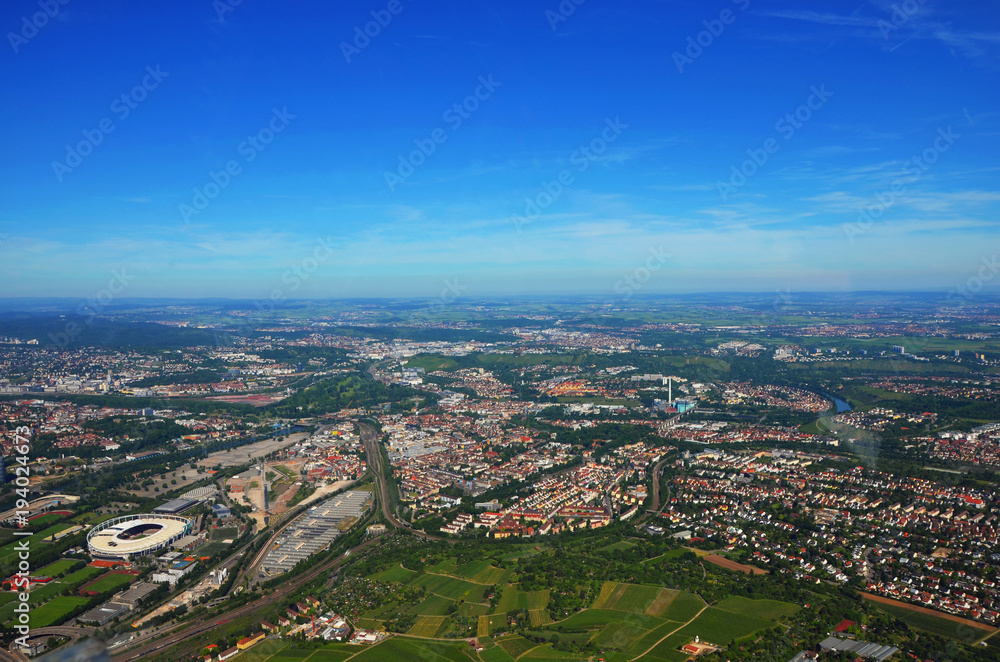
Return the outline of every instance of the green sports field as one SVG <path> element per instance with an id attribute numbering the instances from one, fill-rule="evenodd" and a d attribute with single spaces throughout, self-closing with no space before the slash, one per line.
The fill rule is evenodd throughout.
<path id="1" fill-rule="evenodd" d="M 62 622 L 67 614 L 78 607 L 87 603 L 89 598 L 78 596 L 57 596 L 42 606 L 32 610 L 31 615 L 31 628 L 38 628 L 46 627 Z"/>
<path id="2" fill-rule="evenodd" d="M 132 575 L 113 572 L 109 572 L 96 580 L 92 583 L 82 586 L 81 589 L 98 593 L 102 593 L 111 590 L 116 590 L 127 585 L 137 578 Z"/>
<path id="3" fill-rule="evenodd" d="M 57 577 L 65 573 L 70 568 L 79 562 L 71 559 L 60 559 L 32 573 L 32 574 L 36 575 L 52 577 Z"/>

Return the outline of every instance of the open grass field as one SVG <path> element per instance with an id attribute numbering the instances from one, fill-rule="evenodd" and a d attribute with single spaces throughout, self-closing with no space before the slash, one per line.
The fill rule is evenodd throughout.
<path id="1" fill-rule="evenodd" d="M 458 567 L 454 559 L 447 559 L 426 570 L 431 574 L 446 575 L 478 584 L 491 585 L 505 583 L 510 571 L 493 566 L 490 560 L 483 560 L 473 561 Z"/>
<path id="2" fill-rule="evenodd" d="M 684 634 L 692 638 L 697 635 L 704 641 L 721 645 L 727 645 L 731 640 L 743 638 L 773 625 L 773 621 L 747 615 L 741 615 L 710 607 L 704 611 L 691 623 L 678 631 L 678 634 Z"/>
<path id="3" fill-rule="evenodd" d="M 498 568 L 490 565 L 469 580 L 475 583 L 490 585 L 502 584 L 507 582 L 512 573 L 510 570 Z"/>
<path id="4" fill-rule="evenodd" d="M 690 594 L 682 594 L 678 591 L 654 586 L 605 582 L 602 586 L 598 596 L 593 605 L 593 609 L 606 609 L 660 617 L 683 622 L 695 614 L 704 603 L 699 598 Z M 691 610 L 695 603 L 699 606 Z M 690 612 L 686 618 L 680 617 Z M 678 606 L 672 608 L 676 601 Z"/>
<path id="5" fill-rule="evenodd" d="M 564 620 L 555 622 L 550 628 L 560 628 L 565 631 L 576 631 L 599 630 L 610 624 L 625 622 L 641 627 L 647 630 L 655 628 L 667 622 L 666 619 L 650 616 L 625 612 L 591 608 L 573 614 Z M 677 623 L 675 627 L 681 624 Z"/>
<path id="6" fill-rule="evenodd" d="M 406 583 L 419 574 L 419 573 L 405 568 L 401 566 L 395 566 L 374 575 L 373 579 L 384 582 L 395 582 Z"/>
<path id="7" fill-rule="evenodd" d="M 492 615 L 479 616 L 479 632 L 486 632 L 482 636 L 488 636 L 493 634 L 499 630 L 507 629 L 508 626 L 507 617 L 501 614 L 496 614 Z"/>
<path id="8" fill-rule="evenodd" d="M 608 648 L 616 650 L 624 650 L 632 646 L 649 632 L 646 628 L 626 622 L 619 622 L 609 624 L 600 630 L 590 641 L 602 648 Z"/>
<path id="9" fill-rule="evenodd" d="M 355 622 L 356 626 L 361 629 L 376 631 L 384 630 L 382 621 L 374 618 L 364 617 L 362 618 L 358 618 Z"/>
<path id="10" fill-rule="evenodd" d="M 30 520 L 32 525 L 38 525 L 51 524 L 59 521 L 67 517 L 67 515 L 63 513 L 47 513 Z"/>
<path id="11" fill-rule="evenodd" d="M 485 662 L 513 662 L 514 658 L 509 655 L 504 649 L 499 646 L 495 646 L 479 653 L 479 657 Z"/>
<path id="12" fill-rule="evenodd" d="M 646 609 L 656 600 L 662 587 L 631 584 L 621 584 L 608 599 L 603 608 L 636 613 L 645 613 Z"/>
<path id="13" fill-rule="evenodd" d="M 88 598 L 76 596 L 57 596 L 43 605 L 31 611 L 31 628 L 38 628 L 45 627 L 62 622 L 67 614 L 79 606 L 88 603 Z"/>
<path id="14" fill-rule="evenodd" d="M 904 622 L 912 628 L 945 637 L 954 639 L 960 629 L 965 630 L 960 624 L 938 617 L 913 611 L 905 607 L 887 604 L 880 604 L 878 608 L 884 611 Z M 983 630 L 983 635 L 988 634 Z"/>
<path id="15" fill-rule="evenodd" d="M 353 658 L 353 662 L 412 662 L 416 660 L 423 662 L 468 662 L 475 659 L 467 654 L 468 646 L 463 642 L 450 643 L 442 642 L 431 642 L 408 639 L 404 637 L 392 637 L 377 645 L 365 650 Z"/>
<path id="16" fill-rule="evenodd" d="M 73 584 L 79 585 L 103 573 L 107 569 L 90 566 L 88 565 L 62 578 L 61 582 L 68 585 Z"/>
<path id="17" fill-rule="evenodd" d="M 200 547 L 193 553 L 199 556 L 214 556 L 225 553 L 232 545 L 221 542 L 211 542 Z"/>
<path id="18" fill-rule="evenodd" d="M 448 610 L 455 604 L 454 601 L 435 595 L 429 595 L 426 599 L 410 608 L 407 613 L 430 616 L 444 616 L 448 614 Z"/>
<path id="19" fill-rule="evenodd" d="M 67 586 L 58 581 L 54 581 L 42 587 L 34 589 L 31 593 L 31 604 L 39 604 L 48 600 L 62 593 L 66 590 Z"/>
<path id="20" fill-rule="evenodd" d="M 547 590 L 525 592 L 513 586 L 508 585 L 504 589 L 503 593 L 497 607 L 496 613 L 505 613 L 516 610 L 544 609 L 547 605 L 549 601 L 549 591 Z"/>
<path id="21" fill-rule="evenodd" d="M 690 642 L 692 637 L 682 634 L 675 634 L 666 638 L 641 659 L 644 661 L 655 662 L 683 662 L 688 659 L 689 655 L 678 651 L 680 647 Z"/>
<path id="22" fill-rule="evenodd" d="M 513 658 L 517 658 L 538 645 L 536 643 L 517 635 L 497 639 L 496 643 Z"/>
<path id="23" fill-rule="evenodd" d="M 456 566 L 454 570 L 447 574 L 452 574 L 465 579 L 471 580 L 483 571 L 491 566 L 490 561 L 486 560 L 477 560 L 465 564 L 461 566 Z"/>
<path id="24" fill-rule="evenodd" d="M 772 600 L 753 600 L 742 597 L 729 597 L 712 607 L 733 613 L 776 621 L 793 615 L 799 611 L 800 607 L 791 603 Z"/>
<path id="25" fill-rule="evenodd" d="M 11 561 L 18 553 L 17 547 L 23 539 L 28 541 L 29 548 L 36 548 L 45 543 L 41 542 L 46 538 L 69 528 L 73 525 L 64 523 L 54 525 L 26 537 L 10 543 L 0 548 L 0 563 Z"/>
<path id="26" fill-rule="evenodd" d="M 425 616 L 421 615 L 417 619 L 415 624 L 408 630 L 407 634 L 412 636 L 432 638 L 436 637 L 446 628 L 447 616 Z"/>
<path id="27" fill-rule="evenodd" d="M 646 632 L 643 636 L 635 641 L 628 649 L 624 651 L 624 657 L 629 660 L 634 659 L 653 647 L 662 639 L 680 628 L 682 624 L 673 622 L 667 622 Z"/>
<path id="28" fill-rule="evenodd" d="M 410 581 L 412 585 L 421 586 L 428 592 L 455 600 L 462 599 L 473 602 L 482 602 L 487 586 L 476 584 L 467 581 L 441 575 L 421 574 Z"/>
<path id="29" fill-rule="evenodd" d="M 458 567 L 459 567 L 455 559 L 451 558 L 448 558 L 426 569 L 426 572 L 437 574 L 445 574 L 455 576 L 457 576 Z"/>
<path id="30" fill-rule="evenodd" d="M 971 629 L 964 624 L 930 614 L 913 610 L 905 606 L 891 604 L 879 603 L 878 608 L 903 621 L 912 628 L 934 634 L 951 639 L 960 639 Z M 979 632 L 977 640 L 989 634 L 989 630 L 976 628 Z"/>
<path id="31" fill-rule="evenodd" d="M 137 578 L 135 576 L 123 573 L 109 572 L 96 580 L 80 587 L 80 589 L 100 593 L 111 590 L 115 590 L 124 587 Z"/>
<path id="32" fill-rule="evenodd" d="M 213 540 L 219 540 L 236 539 L 239 534 L 239 528 L 234 526 L 232 527 L 220 527 L 212 530 L 209 537 Z"/>
<path id="33" fill-rule="evenodd" d="M 32 573 L 33 574 L 39 576 L 58 577 L 66 572 L 78 562 L 77 560 L 67 559 L 60 559 Z"/>
<path id="34" fill-rule="evenodd" d="M 669 604 L 660 616 L 663 618 L 683 623 L 694 617 L 705 605 L 705 603 L 700 596 L 690 593 L 684 592 L 680 592 Z"/>
<path id="35" fill-rule="evenodd" d="M 477 636 L 481 638 L 489 636 L 490 632 L 490 617 L 486 615 L 480 615 L 478 621 L 478 625 Z"/>
<path id="36" fill-rule="evenodd" d="M 459 604 L 457 613 L 460 617 L 467 618 L 477 618 L 480 616 L 489 614 L 489 605 L 484 604 L 464 602 Z"/>

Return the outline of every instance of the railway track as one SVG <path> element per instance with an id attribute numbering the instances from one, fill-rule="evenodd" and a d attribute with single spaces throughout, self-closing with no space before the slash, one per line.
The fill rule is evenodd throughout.
<path id="1" fill-rule="evenodd" d="M 298 589 L 303 585 L 326 573 L 343 565 L 348 558 L 378 543 L 380 538 L 373 538 L 348 550 L 344 553 L 290 580 L 266 595 L 246 605 L 210 616 L 201 617 L 189 623 L 182 629 L 161 639 L 152 641 L 143 646 L 122 652 L 112 658 L 116 662 L 128 662 L 142 659 L 214 629 L 222 623 L 251 615 L 260 610 L 268 608 L 275 602 Z"/>
<path id="2" fill-rule="evenodd" d="M 203 616 L 189 623 L 180 625 L 170 634 L 162 638 L 153 640 L 139 647 L 124 651 L 111 658 L 116 662 L 130 662 L 143 659 L 189 640 L 215 628 L 225 622 L 245 617 L 270 607 L 277 601 L 325 573 L 330 573 L 332 578 L 347 559 L 381 542 L 382 536 L 364 541 L 340 555 L 288 581 L 266 595 L 246 605 L 210 616 Z M 377 431 L 368 425 L 360 424 L 360 433 L 376 483 L 379 504 L 383 515 L 393 529 L 406 532 L 422 539 L 454 543 L 454 541 L 427 534 L 422 531 L 412 529 L 407 523 L 400 522 L 391 511 L 387 481 L 382 472 L 382 456 Z M 249 567 L 254 567 L 253 561 Z"/>

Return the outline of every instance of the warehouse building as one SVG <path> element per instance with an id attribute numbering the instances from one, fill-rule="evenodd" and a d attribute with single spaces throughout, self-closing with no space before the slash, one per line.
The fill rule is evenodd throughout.
<path id="1" fill-rule="evenodd" d="M 368 512 L 373 503 L 373 493 L 360 491 L 349 491 L 331 498 L 319 506 L 315 506 L 295 520 L 284 532 L 266 556 L 261 567 L 268 574 L 280 574 L 288 571 L 299 562 L 328 547 L 341 533 L 341 528 L 351 522 L 347 520 L 358 520 Z"/>

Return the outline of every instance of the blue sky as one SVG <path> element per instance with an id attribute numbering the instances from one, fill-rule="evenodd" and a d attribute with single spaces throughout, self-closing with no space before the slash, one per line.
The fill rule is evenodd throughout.
<path id="1" fill-rule="evenodd" d="M 5 157 L 0 162 L 0 274 L 6 296 L 92 296 L 120 274 L 122 296 L 269 298 L 399 296 L 436 297 L 452 283 L 461 295 L 592 293 L 611 296 L 697 291 L 948 290 L 966 283 L 1000 250 L 1000 112 L 1000 11 L 988 3 L 939 1 L 808 3 L 718 0 L 711 2 L 431 2 L 424 0 L 274 3 L 250 0 L 148 2 L 53 0 L 45 17 L 44 1 L 9 0 L 0 11 L 0 73 Z M 1000 277 L 987 268 L 983 289 L 999 289 Z"/>

